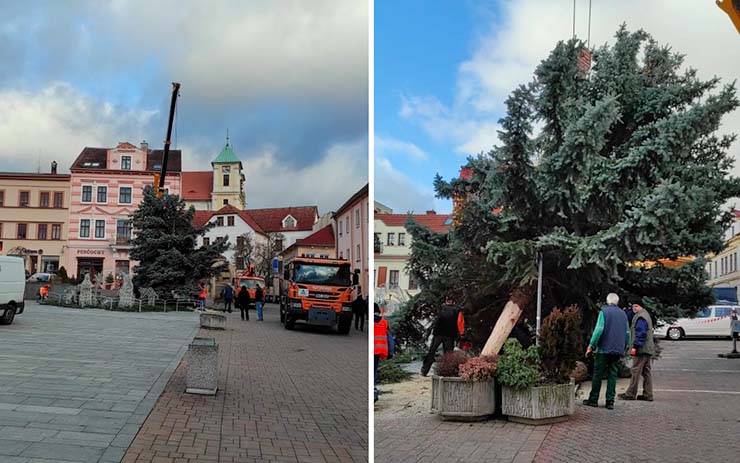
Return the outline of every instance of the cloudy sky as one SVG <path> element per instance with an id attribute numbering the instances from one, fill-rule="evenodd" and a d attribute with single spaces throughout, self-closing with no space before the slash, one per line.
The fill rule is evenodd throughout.
<path id="1" fill-rule="evenodd" d="M 185 170 L 207 170 L 224 143 L 227 127 L 235 150 L 245 165 L 249 207 L 317 204 L 322 213 L 335 209 L 367 182 L 368 10 L 367 1 L 319 0 L 222 0 L 215 2 L 182 0 L 32 1 L 3 2 L 0 17 L 0 171 L 45 170 L 53 159 L 65 171 L 84 146 L 114 146 L 120 141 L 140 142 L 147 139 L 153 149 L 163 147 L 172 81 L 182 82 L 173 143 L 182 151 Z"/>
<path id="2" fill-rule="evenodd" d="M 502 116 L 503 102 L 512 89 L 531 80 L 532 71 L 557 42 L 571 37 L 573 24 L 573 0 L 507 0 L 479 2 L 408 0 L 404 2 L 375 2 L 375 185 L 376 199 L 402 213 L 411 210 L 418 212 L 433 208 L 440 212 L 450 212 L 451 203 L 434 199 L 432 180 L 436 172 L 448 179 L 458 173 L 467 156 L 489 150 L 497 141 L 498 119 Z M 715 0 L 592 0 L 591 43 L 598 46 L 611 41 L 620 23 L 625 22 L 630 30 L 642 28 L 659 41 L 686 55 L 686 63 L 697 69 L 701 77 L 719 76 L 728 83 L 740 78 L 740 36 L 725 13 L 715 5 Z M 588 0 L 576 0 L 576 34 L 585 41 L 588 34 Z M 740 110 L 725 118 L 722 131 L 740 133 Z M 740 141 L 731 150 L 740 159 Z M 735 175 L 740 175 L 740 162 L 735 165 Z"/>

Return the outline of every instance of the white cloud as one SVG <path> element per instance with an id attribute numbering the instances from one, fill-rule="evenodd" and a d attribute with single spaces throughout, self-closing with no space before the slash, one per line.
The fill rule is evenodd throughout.
<path id="1" fill-rule="evenodd" d="M 148 110 L 134 110 L 117 107 L 106 101 L 95 99 L 82 93 L 67 83 L 56 82 L 38 91 L 0 90 L 0 155 L 3 165 L 2 170 L 35 171 L 39 163 L 43 172 L 47 172 L 51 161 L 56 160 L 61 171 L 67 170 L 84 146 L 109 146 L 117 142 L 127 140 L 137 144 L 147 124 L 157 112 Z"/>
<path id="2" fill-rule="evenodd" d="M 368 182 L 367 155 L 367 140 L 363 139 L 352 142 L 333 145 L 312 165 L 296 170 L 278 160 L 272 146 L 265 146 L 260 153 L 252 153 L 243 161 L 246 180 L 245 188 L 248 208 L 318 205 L 321 214 L 336 210 L 343 205 L 346 200 Z"/>
<path id="3" fill-rule="evenodd" d="M 400 140 L 390 137 L 376 135 L 374 141 L 375 152 L 385 156 L 396 155 L 402 155 L 417 160 L 428 160 L 428 155 L 416 145 L 412 143 Z"/>
<path id="4" fill-rule="evenodd" d="M 374 156 L 375 190 L 375 199 L 393 209 L 395 213 L 404 213 L 411 211 L 418 213 L 435 208 L 433 188 L 423 186 L 395 168 L 390 160 L 376 152 Z"/>
<path id="5" fill-rule="evenodd" d="M 497 140 L 497 121 L 503 113 L 505 99 L 516 86 L 529 82 L 538 63 L 545 58 L 559 40 L 567 40 L 572 36 L 573 3 L 569 1 L 535 0 L 524 2 L 509 0 L 501 5 L 502 16 L 476 42 L 471 57 L 459 65 L 454 100 L 445 103 L 430 95 L 405 95 L 401 101 L 400 115 L 419 124 L 433 139 L 451 141 L 459 153 L 467 155 L 489 150 Z M 701 78 L 706 79 L 716 75 L 725 83 L 732 83 L 740 73 L 740 38 L 726 14 L 714 5 L 714 1 L 676 0 L 625 0 L 618 2 L 593 2 L 591 30 L 591 45 L 613 44 L 613 36 L 621 23 L 625 22 L 630 30 L 644 29 L 660 43 L 670 45 L 675 51 L 686 54 L 686 64 L 697 69 Z M 588 2 L 578 2 L 575 32 L 581 39 L 587 39 Z M 740 130 L 740 110 L 725 117 L 722 131 L 731 132 Z M 739 152 L 737 143 L 733 148 L 734 153 Z M 736 165 L 735 172 L 740 172 L 740 165 Z"/>

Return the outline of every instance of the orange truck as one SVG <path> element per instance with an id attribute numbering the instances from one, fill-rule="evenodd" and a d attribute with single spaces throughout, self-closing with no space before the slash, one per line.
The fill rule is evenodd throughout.
<path id="1" fill-rule="evenodd" d="M 244 285 L 247 289 L 250 297 L 250 306 L 254 307 L 256 300 L 256 290 L 258 285 L 262 288 L 263 298 L 266 294 L 267 290 L 264 278 L 255 276 L 254 269 L 251 265 L 248 269 L 238 275 L 237 280 L 238 285 L 235 289 L 235 297 Z"/>
<path id="2" fill-rule="evenodd" d="M 290 262 L 284 270 L 283 277 L 280 282 L 280 318 L 286 329 L 291 330 L 297 321 L 317 326 L 337 327 L 339 334 L 349 334 L 352 317 L 353 290 L 359 279 L 358 271 L 352 274 L 350 262 L 345 260 L 299 257 Z"/>

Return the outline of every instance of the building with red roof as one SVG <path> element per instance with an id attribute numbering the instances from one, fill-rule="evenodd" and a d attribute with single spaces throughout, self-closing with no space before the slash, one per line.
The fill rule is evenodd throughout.
<path id="1" fill-rule="evenodd" d="M 181 195 L 186 204 L 193 207 L 197 210 L 216 211 L 227 205 L 231 205 L 243 210 L 246 206 L 246 199 L 244 191 L 245 176 L 243 170 L 243 165 L 234 152 L 227 136 L 226 144 L 211 163 L 212 170 L 204 171 L 183 172 Z"/>
<path id="2" fill-rule="evenodd" d="M 369 281 L 369 267 L 368 244 L 370 206 L 369 197 L 369 184 L 366 184 L 349 198 L 334 214 L 334 224 L 337 231 L 335 255 L 340 259 L 350 260 L 353 270 L 360 270 L 361 291 L 364 295 L 368 295 Z"/>
<path id="3" fill-rule="evenodd" d="M 329 224 L 303 239 L 299 239 L 279 254 L 284 266 L 288 264 L 293 260 L 298 257 L 329 258 L 336 258 L 335 245 L 335 236 L 332 224 Z"/>
<path id="4" fill-rule="evenodd" d="M 374 214 L 374 257 L 375 277 L 374 282 L 377 298 L 383 300 L 387 310 L 392 311 L 411 296 L 417 294 L 420 290 L 418 285 L 405 269 L 410 255 L 411 238 L 406 229 L 406 223 L 410 218 L 420 225 L 425 227 L 436 233 L 448 233 L 452 226 L 452 214 L 439 214 L 430 210 L 423 214 Z"/>

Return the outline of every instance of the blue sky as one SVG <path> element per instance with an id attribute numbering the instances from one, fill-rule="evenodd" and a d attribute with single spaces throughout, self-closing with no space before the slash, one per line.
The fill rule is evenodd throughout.
<path id="1" fill-rule="evenodd" d="M 322 213 L 335 209 L 367 182 L 368 106 L 368 1 L 320 0 L 309 1 L 225 0 L 206 2 L 195 0 L 109 0 L 30 1 L 1 2 L 0 28 L 0 170 L 25 171 L 46 170 L 53 159 L 64 172 L 85 146 L 113 147 L 121 140 L 137 144 L 146 139 L 152 148 L 161 148 L 166 131 L 171 81 L 182 82 L 176 122 L 176 148 L 182 149 L 185 170 L 206 170 L 224 144 L 227 128 L 236 153 L 245 164 L 247 199 L 250 207 L 317 204 Z M 344 179 L 340 182 L 315 182 L 320 175 Z"/>
<path id="2" fill-rule="evenodd" d="M 510 91 L 520 84 L 529 82 L 536 66 L 560 40 L 570 39 L 573 26 L 573 0 L 531 0 L 524 2 L 509 0 L 471 1 L 435 0 L 407 0 L 401 2 L 381 1 L 375 2 L 375 107 L 375 199 L 401 213 L 434 209 L 438 212 L 451 212 L 451 202 L 434 198 L 432 180 L 437 172 L 447 179 L 456 175 L 468 156 L 489 151 L 497 142 L 498 121 L 503 114 L 503 104 Z M 712 1 L 682 0 L 624 1 L 592 0 L 591 42 L 597 46 L 611 41 L 614 33 L 623 21 L 631 29 L 643 28 L 658 41 L 686 54 L 686 64 L 696 68 L 703 79 L 716 75 L 731 83 L 740 73 L 740 38 L 725 14 Z M 576 8 L 576 35 L 585 40 L 588 34 L 588 1 L 578 0 Z M 740 111 L 727 116 L 721 131 L 739 131 Z M 740 166 L 736 162 L 735 174 L 740 174 Z M 666 11 L 670 11 L 670 21 L 666 21 Z M 712 45 L 732 43 L 732 47 Z M 737 143 L 731 152 L 738 153 Z"/>

